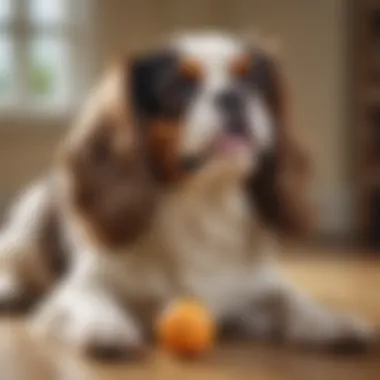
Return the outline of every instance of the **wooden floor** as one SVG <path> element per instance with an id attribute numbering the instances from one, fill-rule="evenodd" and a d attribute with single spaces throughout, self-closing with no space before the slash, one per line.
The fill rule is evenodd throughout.
<path id="1" fill-rule="evenodd" d="M 54 347 L 30 337 L 25 328 L 25 322 L 21 319 L 4 319 L 0 320 L 0 380 L 117 380 L 121 379 L 154 380 L 184 380 L 188 379 L 209 380 L 241 379 L 274 380 L 330 380 L 371 380 L 380 379 L 380 352 L 374 352 L 363 356 L 339 357 L 313 353 L 299 352 L 283 347 L 276 347 L 257 344 L 226 344 L 217 348 L 207 357 L 194 361 L 185 362 L 169 357 L 158 349 L 152 348 L 145 358 L 139 362 L 106 364 L 91 361 L 76 357 L 73 353 L 63 347 Z M 324 302 L 363 314 L 380 326 L 380 256 L 378 262 L 372 259 L 329 259 L 324 255 L 318 258 L 308 259 L 289 259 L 283 264 L 289 276 Z"/>

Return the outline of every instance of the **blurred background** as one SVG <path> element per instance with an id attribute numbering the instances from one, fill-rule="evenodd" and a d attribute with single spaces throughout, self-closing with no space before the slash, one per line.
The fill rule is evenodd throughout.
<path id="1" fill-rule="evenodd" d="M 360 238 L 360 242 L 372 248 L 380 248 L 380 0 L 0 0 L 0 204 L 3 209 L 20 189 L 31 180 L 48 169 L 56 146 L 86 95 L 110 60 L 122 52 L 146 48 L 162 36 L 178 30 L 199 28 L 229 30 L 246 33 L 254 32 L 276 40 L 293 90 L 296 129 L 308 145 L 315 164 L 311 194 L 317 205 L 317 227 L 314 237 L 325 241 L 352 242 Z"/>

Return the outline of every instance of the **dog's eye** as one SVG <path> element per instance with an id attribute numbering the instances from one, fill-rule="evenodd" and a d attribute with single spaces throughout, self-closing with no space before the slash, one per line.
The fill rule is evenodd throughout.
<path id="1" fill-rule="evenodd" d="M 274 73 L 273 63 L 266 54 L 259 52 L 254 52 L 253 56 L 249 70 L 247 76 L 247 81 L 250 87 L 266 96 L 271 91 L 274 86 L 274 78 L 273 71 Z"/>

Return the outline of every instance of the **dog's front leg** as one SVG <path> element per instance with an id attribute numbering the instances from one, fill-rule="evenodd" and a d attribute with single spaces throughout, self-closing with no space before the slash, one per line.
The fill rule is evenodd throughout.
<path id="1" fill-rule="evenodd" d="M 355 350 L 368 347 L 375 342 L 375 329 L 361 319 L 347 314 L 332 310 L 319 304 L 288 282 L 274 266 L 264 266 L 256 270 L 252 277 L 252 299 L 249 305 L 245 309 L 240 311 L 236 325 L 245 336 L 254 337 L 268 337 L 273 336 L 281 339 L 288 343 L 300 345 L 311 348 L 331 349 L 343 351 L 348 350 Z"/>
<path id="2" fill-rule="evenodd" d="M 32 329 L 36 332 L 55 337 L 68 343 L 86 353 L 97 356 L 122 356 L 135 355 L 139 353 L 143 345 L 142 333 L 132 314 L 115 299 L 112 291 L 107 286 L 103 278 L 105 269 L 101 263 L 96 261 L 95 254 L 88 257 L 94 256 L 94 260 L 85 260 L 75 266 L 73 271 L 55 290 L 37 311 L 33 319 Z"/>

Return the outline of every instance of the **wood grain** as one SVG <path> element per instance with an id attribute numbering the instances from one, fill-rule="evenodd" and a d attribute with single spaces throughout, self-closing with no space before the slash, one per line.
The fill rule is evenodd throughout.
<path id="1" fill-rule="evenodd" d="M 0 380 L 7 380 L 120 380 L 124 379 L 153 380 L 185 380 L 189 379 L 208 380 L 243 380 L 247 379 L 270 380 L 300 380 L 304 379 L 329 380 L 371 380 L 380 379 L 380 352 L 373 352 L 362 356 L 338 357 L 325 354 L 308 353 L 303 351 L 261 343 L 225 343 L 217 347 L 209 356 L 199 360 L 185 362 L 169 357 L 157 348 L 152 347 L 141 361 L 126 363 L 101 363 L 82 358 L 67 348 L 36 339 L 28 333 L 25 318 L 11 319 L 3 317 L 0 321 Z M 340 257 L 332 259 L 325 255 L 292 259 L 287 258 L 283 264 L 287 275 L 324 302 L 365 315 L 380 326 L 380 261 Z"/>

